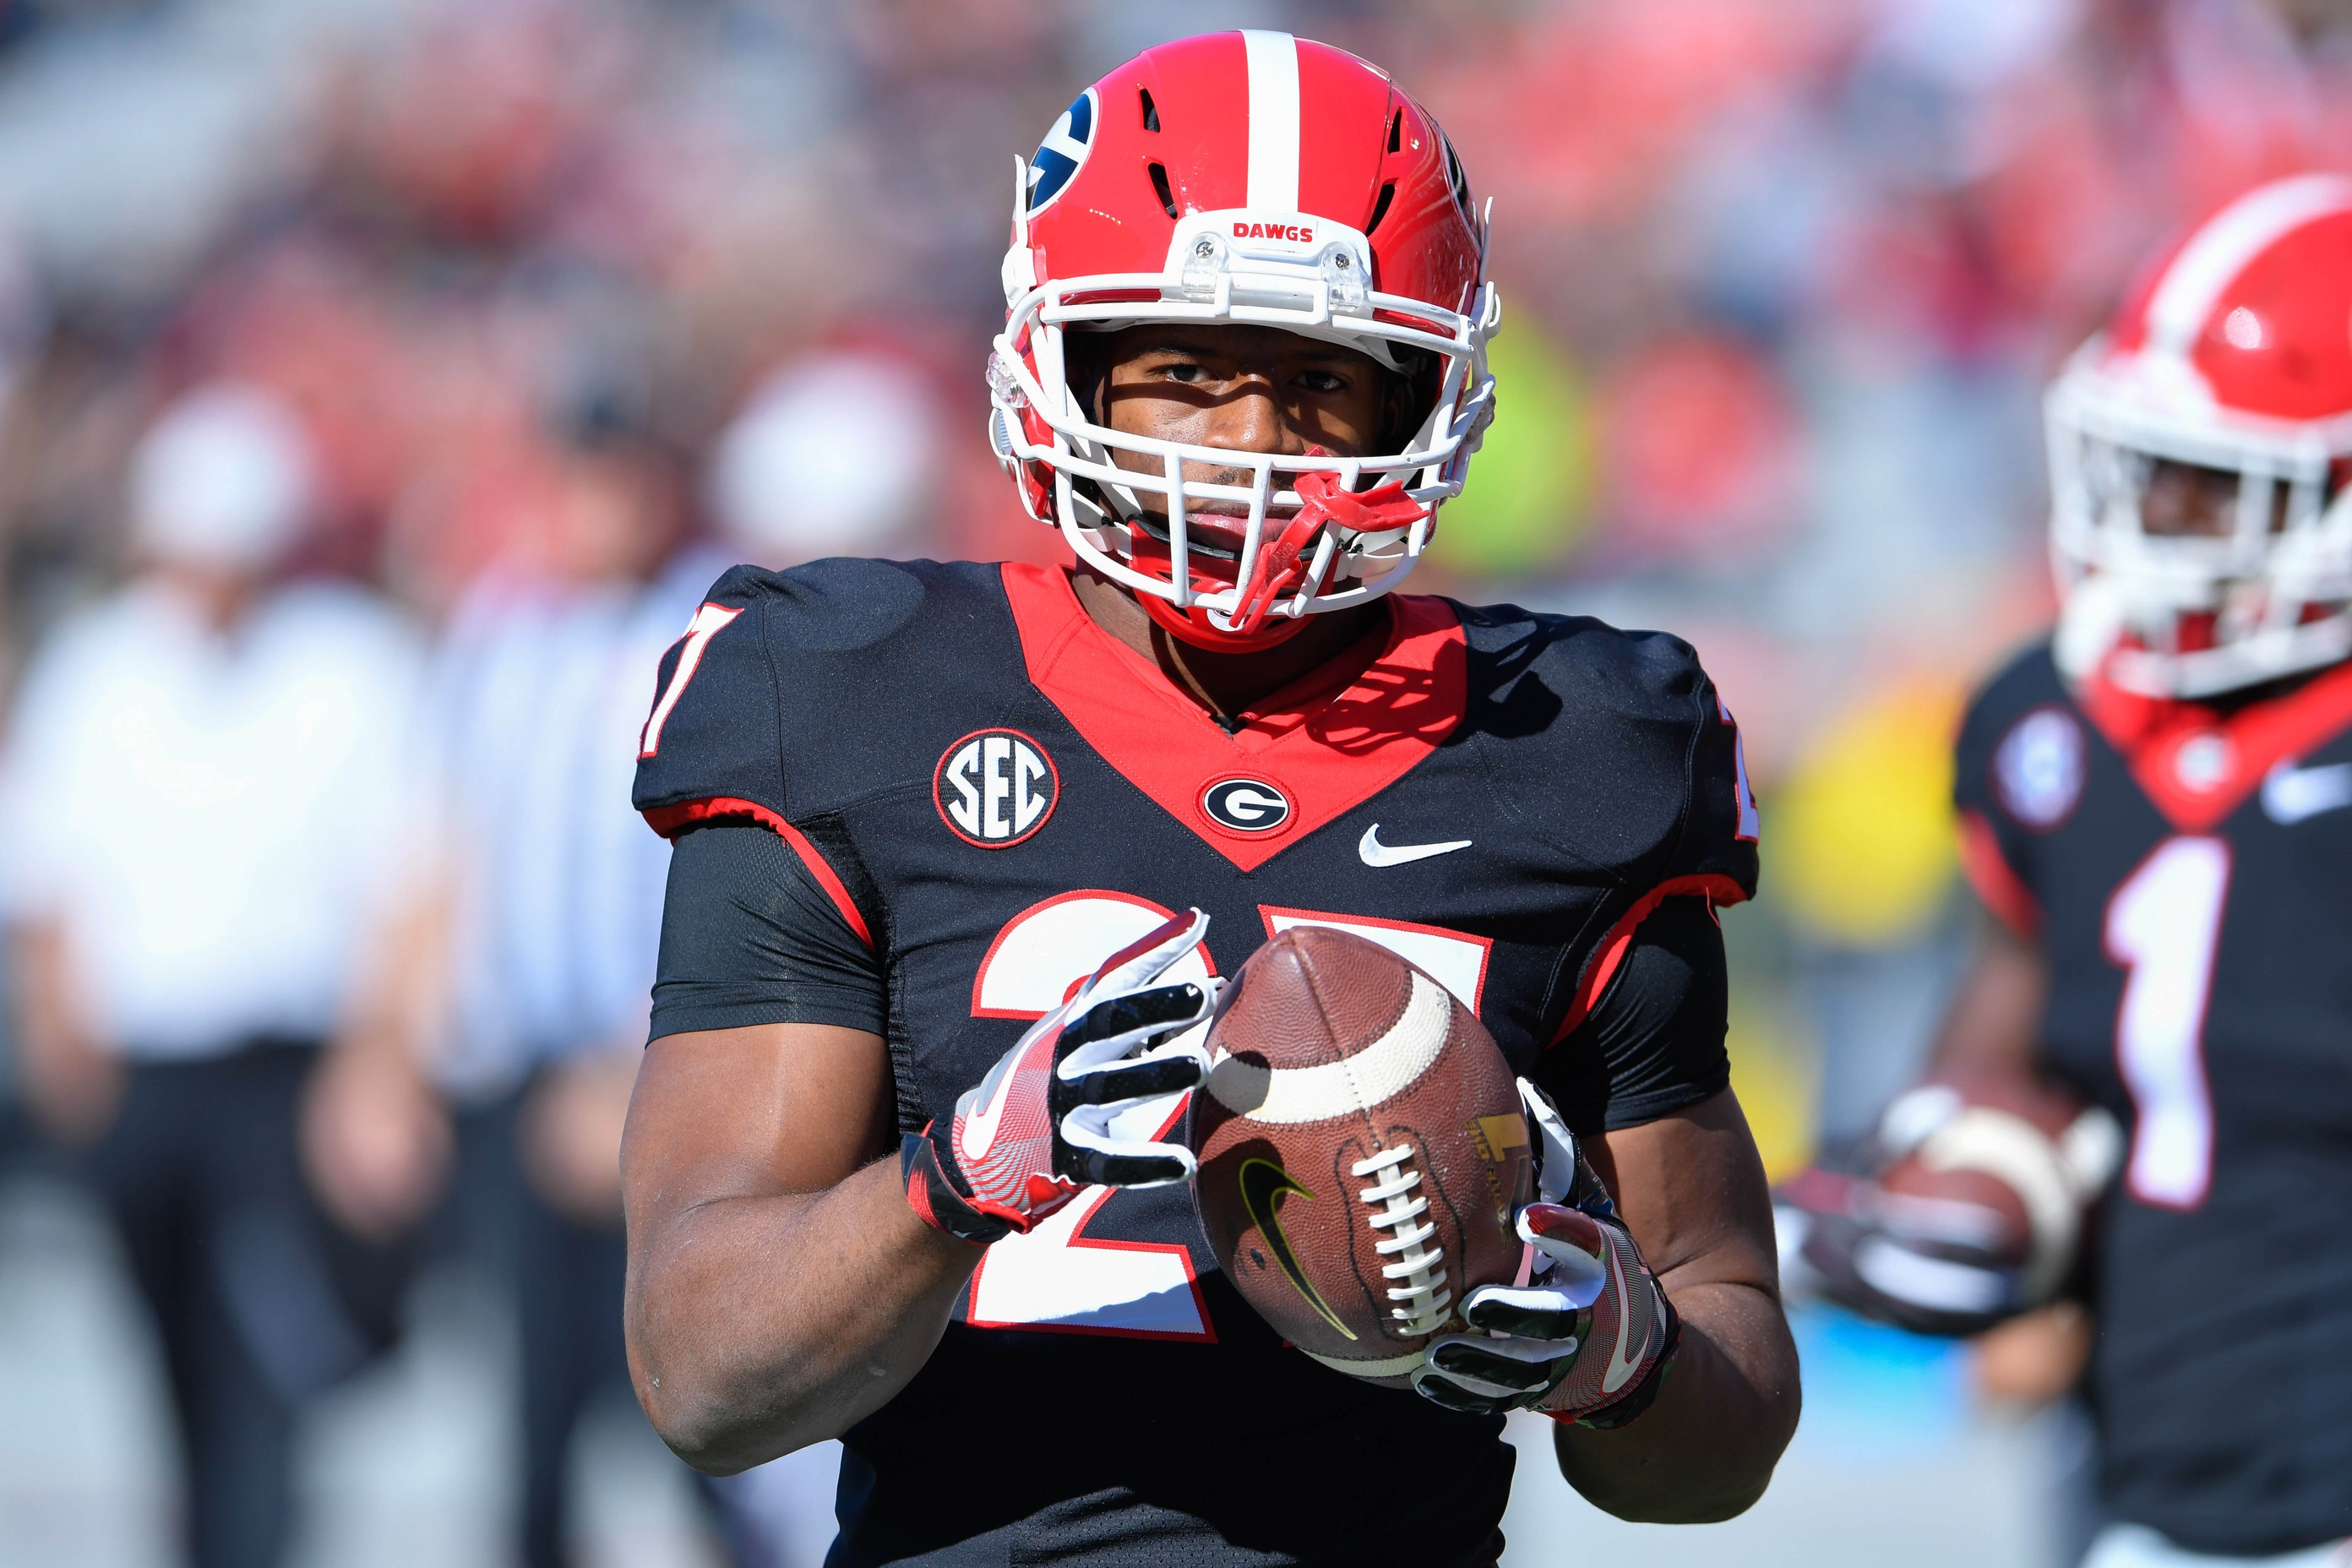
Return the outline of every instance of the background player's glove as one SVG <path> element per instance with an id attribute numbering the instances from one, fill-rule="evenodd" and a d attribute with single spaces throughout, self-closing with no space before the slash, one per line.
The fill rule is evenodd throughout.
<path id="1" fill-rule="evenodd" d="M 1518 1085 L 1539 1152 L 1538 1201 L 1520 1209 L 1516 1226 L 1529 1250 L 1521 1283 L 1479 1287 L 1466 1296 L 1462 1315 L 1474 1332 L 1446 1336 L 1433 1342 L 1414 1384 L 1423 1395 L 1450 1408 L 1483 1414 L 1531 1408 L 1567 1421 L 1602 1428 L 1622 1426 L 1649 1406 L 1678 1342 L 1679 1320 L 1556 1109 L 1543 1091 L 1522 1079 Z"/>
<path id="2" fill-rule="evenodd" d="M 1883 1116 L 1876 1134 L 1850 1161 L 1866 1174 L 1812 1168 L 1790 1179 L 1777 1195 L 1776 1216 L 1787 1280 L 1865 1314 L 1925 1334 L 1973 1334 L 2053 1299 L 2073 1266 L 2087 1212 L 2120 1159 L 2121 1131 L 2107 1112 L 2081 1107 L 2042 1085 L 1981 1077 L 1926 1083 L 1895 1099 Z"/>
<path id="3" fill-rule="evenodd" d="M 1038 1020 L 975 1087 L 960 1097 L 953 1114 L 902 1139 L 902 1173 L 909 1204 L 927 1224 L 981 1244 L 1029 1229 L 1066 1204 L 1084 1185 L 1150 1186 L 1189 1180 L 1195 1160 L 1183 1144 L 1114 1139 L 1108 1125 L 1115 1115 L 1137 1102 L 1192 1089 L 1203 1079 L 1209 1064 L 1200 1043 L 1171 1043 L 1212 1015 L 1217 982 L 1157 984 L 1164 973 L 1198 945 L 1210 917 L 1196 909 L 1177 916 L 1103 963 L 1065 1003 Z"/>

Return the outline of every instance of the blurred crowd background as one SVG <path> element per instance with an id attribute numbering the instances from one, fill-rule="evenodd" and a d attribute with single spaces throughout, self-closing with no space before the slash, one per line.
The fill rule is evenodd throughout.
<path id="1" fill-rule="evenodd" d="M 625 813 L 626 778 L 657 655 L 725 563 L 851 552 L 1055 560 L 987 455 L 981 416 L 1013 168 L 1081 84 L 1160 38 L 1222 26 L 1284 26 L 1381 61 L 1439 116 L 1495 212 L 1502 414 L 1415 586 L 1673 629 L 1696 643 L 1741 721 L 1767 823 L 1763 897 L 1732 917 L 1735 1079 L 1776 1173 L 1865 1124 L 1917 1065 L 1966 929 L 1948 810 L 1949 731 L 1969 684 L 2048 617 L 2039 389 L 2165 234 L 2260 177 L 2352 160 L 2352 7 L 2326 0 L 0 0 L 0 689 L 10 696 L 0 880 L 11 925 L 9 1111 L 0 1152 L 0 1564 L 168 1563 L 179 1549 L 188 1466 L 166 1402 L 260 1400 L 256 1451 L 287 1458 L 286 1551 L 301 1563 L 473 1563 L 810 1561 L 812 1468 L 698 1492 L 657 1449 L 617 1378 L 615 1139 L 643 1020 L 664 848 Z M 1750 1562 L 2058 1562 L 2064 1536 L 2065 1415 L 2002 1412 L 1971 1392 L 1969 1354 L 1806 1310 L 1808 1425 L 1771 1500 L 1730 1531 Z M 243 1236 L 225 1284 L 149 1235 L 226 1182 L 184 1128 L 287 1105 L 310 1209 Z M 224 1058 L 300 1062 L 215 1116 L 169 1069 Z M 1620 1538 L 1535 1474 L 1512 1524 Z M 315 1263 L 334 1323 L 251 1305 Z M 214 1296 L 230 1321 L 158 1334 L 142 1301 Z M 1720 1561 L 1724 1532 L 1636 1533 L 1656 1561 Z M 246 1353 L 256 1390 L 188 1394 L 187 1379 Z"/>

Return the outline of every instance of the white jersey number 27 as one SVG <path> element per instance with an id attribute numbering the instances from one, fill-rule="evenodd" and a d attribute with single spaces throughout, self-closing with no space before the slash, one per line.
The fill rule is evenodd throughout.
<path id="1" fill-rule="evenodd" d="M 1036 1229 L 993 1243 L 971 1282 L 966 1317 L 973 1326 L 1202 1342 L 1214 1338 L 1186 1246 L 1088 1237 L 1086 1232 L 1106 1207 L 1121 1200 L 1111 1188 L 1090 1187 Z M 984 958 L 973 983 L 972 1014 L 982 1017 L 1034 1019 L 1060 1004 L 1104 957 L 1149 932 L 1173 912 L 1150 900 L 1107 889 L 1084 889 L 1039 902 L 1008 921 Z M 1434 974 L 1475 1010 L 1482 988 L 1489 943 L 1433 928 L 1299 910 L 1262 910 L 1268 935 L 1297 924 L 1332 924 L 1391 947 Z M 1187 1098 L 1180 1093 L 1131 1108 L 1113 1122 L 1115 1133 L 1155 1139 L 1180 1126 Z M 1170 982 L 1202 979 L 1216 973 L 1205 943 L 1169 972 Z"/>

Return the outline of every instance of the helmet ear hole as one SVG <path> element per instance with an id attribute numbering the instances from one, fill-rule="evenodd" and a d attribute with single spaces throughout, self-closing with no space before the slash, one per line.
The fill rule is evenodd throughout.
<path id="1" fill-rule="evenodd" d="M 1175 220 L 1180 215 L 1164 165 L 1157 162 L 1148 163 L 1148 173 L 1160 203 L 1169 217 Z"/>
<path id="2" fill-rule="evenodd" d="M 1364 232 L 1367 237 L 1376 229 L 1391 205 L 1395 192 L 1395 183 L 1391 180 L 1382 185 L 1371 215 L 1365 226 Z"/>

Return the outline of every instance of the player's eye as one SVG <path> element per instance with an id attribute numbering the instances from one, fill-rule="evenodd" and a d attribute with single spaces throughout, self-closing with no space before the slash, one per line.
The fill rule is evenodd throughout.
<path id="1" fill-rule="evenodd" d="M 1346 378 L 1333 372 L 1323 370 L 1308 370 L 1296 378 L 1296 384 L 1305 390 L 1325 395 L 1344 391 L 1348 384 Z"/>

